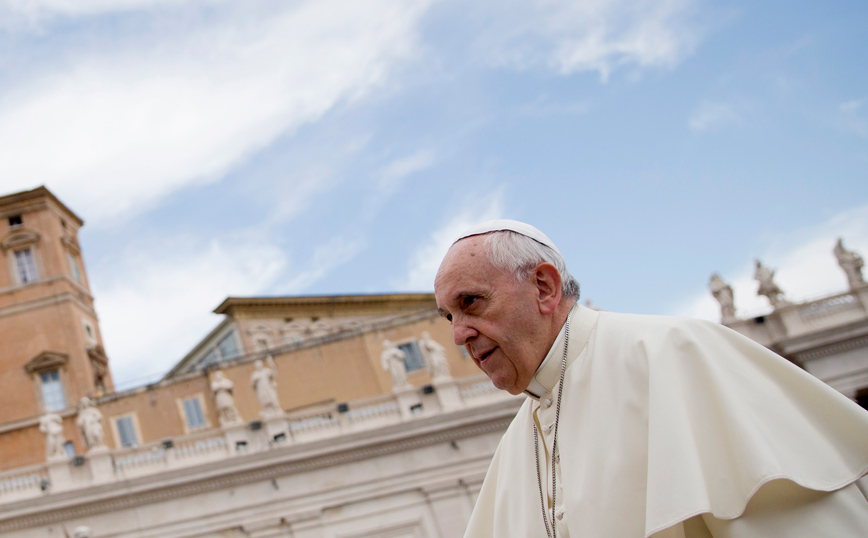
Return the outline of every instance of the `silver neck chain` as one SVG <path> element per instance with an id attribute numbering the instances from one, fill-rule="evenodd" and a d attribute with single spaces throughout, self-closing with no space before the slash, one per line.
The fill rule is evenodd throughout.
<path id="1" fill-rule="evenodd" d="M 569 339 L 570 315 L 568 315 L 565 326 L 564 348 L 562 360 L 560 378 L 555 411 L 554 431 L 551 457 L 552 461 L 551 525 L 550 527 L 549 522 L 540 471 L 539 447 L 538 442 L 539 435 L 537 429 L 536 421 L 533 421 L 533 433 L 535 453 L 536 468 L 543 520 L 548 538 L 557 538 L 557 532 L 555 524 L 556 516 L 556 471 L 555 456 L 558 452 L 558 429 L 560 409 L 567 361 L 567 354 Z"/>

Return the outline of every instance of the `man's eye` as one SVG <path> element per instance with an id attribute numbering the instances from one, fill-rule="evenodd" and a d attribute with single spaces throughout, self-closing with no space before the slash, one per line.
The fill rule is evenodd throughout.
<path id="1" fill-rule="evenodd" d="M 452 323 L 452 315 L 450 314 L 448 314 L 444 317 L 451 323 Z"/>
<path id="2" fill-rule="evenodd" d="M 467 296 L 469 297 L 465 297 L 462 301 L 462 308 L 466 309 L 473 305 L 478 299 L 478 297 L 472 296 Z"/>

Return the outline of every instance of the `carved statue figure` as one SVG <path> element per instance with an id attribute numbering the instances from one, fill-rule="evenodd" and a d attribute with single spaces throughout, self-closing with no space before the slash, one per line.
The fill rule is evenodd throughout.
<path id="1" fill-rule="evenodd" d="M 234 404 L 233 392 L 234 384 L 231 380 L 225 378 L 222 372 L 218 370 L 215 372 L 210 386 L 213 394 L 220 424 L 223 425 L 240 422 L 240 416 Z"/>
<path id="2" fill-rule="evenodd" d="M 103 418 L 101 413 L 94 405 L 88 397 L 84 397 L 79 401 L 79 406 L 77 424 L 81 432 L 89 451 L 106 447 L 103 428 Z"/>
<path id="3" fill-rule="evenodd" d="M 842 242 L 842 238 L 839 238 L 834 249 L 834 253 L 837 259 L 839 265 L 844 271 L 847 277 L 850 289 L 855 289 L 866 284 L 862 274 L 862 270 L 864 263 L 863 258 L 857 253 L 853 251 L 849 251 L 845 249 Z"/>
<path id="4" fill-rule="evenodd" d="M 46 458 L 49 460 L 66 457 L 64 446 L 66 441 L 63 434 L 62 418 L 58 414 L 51 412 L 46 406 L 44 413 L 40 419 L 39 426 L 40 431 L 46 435 Z"/>
<path id="5" fill-rule="evenodd" d="M 733 292 L 732 288 L 721 279 L 717 273 L 713 273 L 709 282 L 709 287 L 711 292 L 715 299 L 719 302 L 721 310 L 721 319 L 722 323 L 727 323 L 736 319 Z"/>
<path id="6" fill-rule="evenodd" d="M 441 379 L 450 378 L 451 376 L 446 356 L 445 348 L 430 337 L 430 335 L 427 331 L 422 333 L 422 338 L 420 342 L 420 346 L 427 359 L 429 369 L 433 379 Z"/>
<path id="7" fill-rule="evenodd" d="M 759 283 L 757 294 L 766 296 L 773 307 L 777 307 L 782 305 L 789 304 L 783 297 L 784 293 L 773 280 L 775 271 L 763 266 L 759 260 L 755 260 L 756 266 L 754 277 Z"/>
<path id="8" fill-rule="evenodd" d="M 94 538 L 94 533 L 89 527 L 85 526 L 79 526 L 74 529 L 73 532 L 72 538 Z"/>
<path id="9" fill-rule="evenodd" d="M 255 369 L 250 378 L 250 382 L 262 408 L 261 413 L 262 416 L 272 416 L 282 414 L 277 392 L 277 384 L 274 375 L 274 371 L 270 366 L 266 366 L 263 361 L 258 359 L 254 363 Z M 269 355 L 269 361 L 273 366 L 273 360 Z"/>
<path id="10" fill-rule="evenodd" d="M 405 363 L 405 353 L 396 346 L 390 340 L 384 340 L 382 343 L 384 350 L 381 355 L 381 364 L 384 370 L 390 373 L 393 391 L 405 387 L 409 386 L 407 379 Z"/>

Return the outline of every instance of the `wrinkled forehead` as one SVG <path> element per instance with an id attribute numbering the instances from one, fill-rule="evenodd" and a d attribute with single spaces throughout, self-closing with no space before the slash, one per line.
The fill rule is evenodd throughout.
<path id="1" fill-rule="evenodd" d="M 460 240 L 451 246 L 440 265 L 434 282 L 435 294 L 449 285 L 462 283 L 467 284 L 476 280 L 490 278 L 495 269 L 488 260 L 486 246 L 484 242 L 484 236 L 473 236 Z"/>
<path id="2" fill-rule="evenodd" d="M 456 267 L 463 268 L 468 268 L 483 261 L 487 260 L 487 249 L 484 235 L 475 235 L 459 239 L 449 247 L 439 267 L 438 274 L 452 269 Z"/>

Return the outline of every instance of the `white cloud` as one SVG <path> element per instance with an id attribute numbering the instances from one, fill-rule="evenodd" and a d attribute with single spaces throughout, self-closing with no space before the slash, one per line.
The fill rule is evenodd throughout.
<path id="1" fill-rule="evenodd" d="M 423 149 L 411 154 L 394 160 L 382 167 L 379 173 L 379 185 L 382 191 L 386 194 L 392 193 L 397 187 L 401 180 L 415 173 L 428 168 L 434 164 L 435 160 L 433 152 L 427 149 Z"/>
<path id="2" fill-rule="evenodd" d="M 446 219 L 444 225 L 431 233 L 428 242 L 416 250 L 412 255 L 408 274 L 404 280 L 393 284 L 396 289 L 402 291 L 423 291 L 433 289 L 434 278 L 442 260 L 451 245 L 461 232 L 476 224 L 501 217 L 503 213 L 502 192 L 498 190 L 490 200 L 469 205 L 450 218 Z M 484 204 L 483 208 L 480 212 L 480 203 Z"/>
<path id="3" fill-rule="evenodd" d="M 342 237 L 336 237 L 328 242 L 317 247 L 310 261 L 310 267 L 297 273 L 292 279 L 278 287 L 276 291 L 280 294 L 291 294 L 298 293 L 313 284 L 327 274 L 333 269 L 345 263 L 354 257 L 364 246 L 363 241 L 352 241 Z"/>
<path id="4" fill-rule="evenodd" d="M 410 56 L 415 46 L 415 26 L 424 11 L 426 3 L 379 1 L 361 3 L 339 0 L 282 4 L 279 14 L 253 8 L 241 14 L 241 8 L 190 27 L 177 28 L 167 34 L 134 36 L 108 46 L 66 51 L 61 63 L 31 68 L 14 87 L 7 86 L 0 95 L 0 176 L 8 179 L 7 191 L 46 184 L 95 224 L 145 208 L 186 185 L 214 181 L 280 135 L 319 118 L 338 104 L 354 101 L 385 82 L 394 66 Z M 61 11 L 74 4 L 43 2 Z M 108 4 L 91 2 L 93 10 Z"/>
<path id="5" fill-rule="evenodd" d="M 582 71 L 596 71 L 604 81 L 619 66 L 659 67 L 671 68 L 692 52 L 699 38 L 699 28 L 690 20 L 695 8 L 693 0 L 631 1 L 622 0 L 565 2 L 554 0 L 518 1 L 494 2 L 488 4 L 493 22 L 489 31 L 483 32 L 480 41 L 483 54 L 498 63 L 521 68 L 539 64 L 550 66 L 564 74 Z"/>
<path id="6" fill-rule="evenodd" d="M 688 121 L 689 128 L 695 132 L 703 132 L 716 130 L 728 124 L 736 124 L 741 122 L 741 118 L 731 105 L 725 103 L 703 102 L 698 107 L 691 115 Z"/>
<path id="7" fill-rule="evenodd" d="M 586 101 L 560 102 L 552 101 L 547 95 L 541 95 L 531 102 L 521 107 L 518 113 L 524 116 L 537 118 L 551 116 L 581 115 L 587 113 L 590 108 L 590 104 Z"/>
<path id="8" fill-rule="evenodd" d="M 841 122 L 844 128 L 857 134 L 864 137 L 868 137 L 868 113 L 866 113 L 868 102 L 868 98 L 850 100 L 840 104 L 839 108 L 841 115 Z"/>
<path id="9" fill-rule="evenodd" d="M 757 254 L 763 265 L 776 270 L 775 281 L 785 293 L 788 299 L 796 302 L 824 295 L 842 292 L 847 289 L 847 281 L 832 252 L 838 237 L 843 238 L 845 247 L 860 253 L 864 258 L 868 258 L 868 206 L 863 206 L 840 214 L 813 230 L 801 230 L 774 238 L 768 242 L 767 247 Z M 753 317 L 770 311 L 767 299 L 756 295 L 757 284 L 753 277 L 755 263 L 752 259 L 742 261 L 731 270 L 720 272 L 721 277 L 733 287 L 738 317 Z M 702 290 L 673 309 L 672 313 L 717 321 L 720 317 L 719 306 L 707 290 Z"/>
<path id="10" fill-rule="evenodd" d="M 164 373 L 181 358 L 221 320 L 210 312 L 228 296 L 257 295 L 272 287 L 287 265 L 286 255 L 275 245 L 250 240 L 214 241 L 204 245 L 187 237 L 164 242 L 163 248 L 132 246 L 120 254 L 119 259 L 106 266 L 93 268 L 91 274 L 104 343 L 110 359 L 115 383 L 128 386 L 134 379 L 154 381 L 154 376 Z"/>

